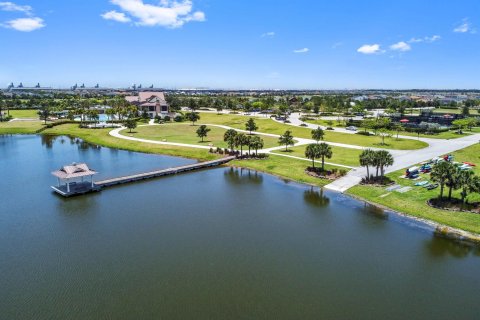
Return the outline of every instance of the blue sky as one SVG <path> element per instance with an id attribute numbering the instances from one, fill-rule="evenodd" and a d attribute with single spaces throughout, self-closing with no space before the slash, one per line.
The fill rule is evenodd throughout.
<path id="1" fill-rule="evenodd" d="M 170 1 L 150 0 L 0 0 L 0 86 L 20 82 L 58 87 L 81 83 L 88 85 L 127 86 L 133 83 L 170 88 L 203 87 L 216 88 L 302 89 L 425 88 L 480 88 L 480 0 L 413 0 L 391 1 L 368 0 L 360 1 L 347 0 L 327 1 L 247 0 L 237 1 L 215 0 Z"/>

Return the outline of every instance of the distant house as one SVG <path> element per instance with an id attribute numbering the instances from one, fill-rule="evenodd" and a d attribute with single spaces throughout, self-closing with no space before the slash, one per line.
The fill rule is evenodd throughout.
<path id="1" fill-rule="evenodd" d="M 138 107 L 140 112 L 146 112 L 151 119 L 157 116 L 171 116 L 170 109 L 163 92 L 143 91 L 145 92 L 139 92 L 138 96 L 126 96 L 125 99 L 132 104 Z"/>

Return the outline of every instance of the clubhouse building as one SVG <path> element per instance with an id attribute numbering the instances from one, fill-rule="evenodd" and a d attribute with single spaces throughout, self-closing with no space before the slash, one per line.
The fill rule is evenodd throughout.
<path id="1" fill-rule="evenodd" d="M 138 108 L 141 113 L 146 112 L 151 119 L 157 116 L 165 117 L 166 116 L 174 116 L 174 114 L 171 114 L 169 106 L 166 100 L 163 92 L 143 91 L 139 92 L 137 96 L 126 96 L 125 99 L 130 103 L 138 107 Z"/>

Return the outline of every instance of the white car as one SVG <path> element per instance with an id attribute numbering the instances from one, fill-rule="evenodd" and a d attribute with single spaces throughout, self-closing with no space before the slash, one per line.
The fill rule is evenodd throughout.
<path id="1" fill-rule="evenodd" d="M 358 130 L 357 127 L 353 126 L 348 126 L 350 127 L 346 127 L 346 130 L 353 131 L 357 131 Z"/>

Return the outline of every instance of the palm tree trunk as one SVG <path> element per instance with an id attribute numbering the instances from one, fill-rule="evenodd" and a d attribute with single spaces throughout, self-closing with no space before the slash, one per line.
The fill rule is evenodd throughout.
<path id="1" fill-rule="evenodd" d="M 450 186 L 449 189 L 448 200 L 450 201 L 452 197 L 452 194 L 453 186 Z"/>
<path id="2" fill-rule="evenodd" d="M 312 159 L 312 166 L 315 170 L 315 162 L 313 156 Z"/>
<path id="3" fill-rule="evenodd" d="M 368 165 L 366 166 L 367 172 L 367 180 L 371 179 L 370 178 L 369 170 L 369 166 Z"/>
<path id="4" fill-rule="evenodd" d="M 444 198 L 443 197 L 444 187 L 444 183 L 441 184 L 440 195 L 440 199 Z"/>
<path id="5" fill-rule="evenodd" d="M 324 171 L 324 156 L 322 156 L 322 171 Z"/>

